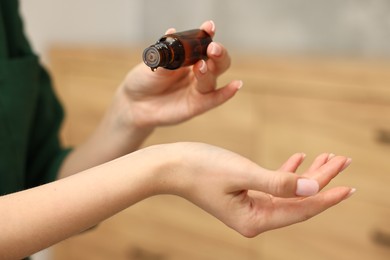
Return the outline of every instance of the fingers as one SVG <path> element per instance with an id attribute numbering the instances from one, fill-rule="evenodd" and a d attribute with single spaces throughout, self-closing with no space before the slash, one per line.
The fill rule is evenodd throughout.
<path id="1" fill-rule="evenodd" d="M 233 81 L 231 82 L 225 86 L 214 91 L 203 95 L 202 99 L 202 103 L 201 110 L 198 114 L 202 113 L 209 110 L 222 104 L 234 96 L 241 87 L 242 87 L 243 83 L 242 81 Z"/>
<path id="2" fill-rule="evenodd" d="M 253 183 L 257 185 L 255 190 L 264 192 L 279 197 L 311 196 L 315 194 L 319 191 L 319 185 L 317 181 L 309 178 L 303 178 L 296 174 L 285 174 L 288 173 L 294 173 L 302 163 L 306 155 L 303 153 L 296 153 L 289 158 L 280 168 L 279 171 L 271 172 L 273 171 L 268 171 L 258 174 L 258 180 L 254 180 Z"/>
<path id="3" fill-rule="evenodd" d="M 221 43 L 211 42 L 208 47 L 207 50 L 207 55 L 209 59 L 208 59 L 206 63 L 209 71 L 215 75 L 219 75 L 223 73 L 230 67 L 231 63 L 231 59 L 228 52 L 224 46 Z"/>
<path id="4" fill-rule="evenodd" d="M 290 172 L 295 172 L 301 164 L 306 156 L 304 153 L 297 153 L 293 155 L 279 168 L 279 171 Z"/>
<path id="5" fill-rule="evenodd" d="M 208 61 L 201 60 L 196 63 L 193 67 L 194 74 L 197 80 L 196 89 L 201 93 L 207 93 L 215 90 L 217 77 L 226 71 L 230 67 L 231 61 L 230 57 L 226 49 L 219 43 L 211 42 L 208 47 L 207 50 Z"/>
<path id="6" fill-rule="evenodd" d="M 351 163 L 351 159 L 344 156 L 331 156 L 331 160 L 328 160 L 330 154 L 322 154 L 316 158 L 310 168 L 311 170 L 300 176 L 294 173 L 301 163 L 304 157 L 303 154 L 295 154 L 288 159 L 285 164 L 281 167 L 281 171 L 268 171 L 263 169 L 252 178 L 251 176 L 248 180 L 248 189 L 268 193 L 277 197 L 293 197 L 300 196 L 304 197 L 316 195 L 319 190 L 323 189 L 327 184 Z M 287 170 L 290 174 L 286 174 Z"/>
<path id="7" fill-rule="evenodd" d="M 205 31 L 212 37 L 214 37 L 215 33 L 215 28 L 216 30 L 215 23 L 211 20 L 207 21 L 206 21 L 200 26 L 200 30 L 201 29 Z"/>
<path id="8" fill-rule="evenodd" d="M 169 28 L 165 33 L 165 35 L 175 33 L 176 31 L 176 29 L 174 28 Z"/>
<path id="9" fill-rule="evenodd" d="M 311 165 L 308 170 L 308 172 L 310 172 L 316 170 L 326 163 L 327 162 L 336 155 L 332 154 L 333 153 L 323 153 L 316 157 L 316 158 Z"/>
<path id="10" fill-rule="evenodd" d="M 337 156 L 330 154 L 329 160 L 327 160 L 325 154 L 318 156 L 310 168 L 310 170 L 303 174 L 303 176 L 315 180 L 319 183 L 320 189 L 322 189 L 335 177 L 342 171 L 350 165 L 353 159 L 343 156 Z"/>
<path id="11" fill-rule="evenodd" d="M 226 50 L 222 44 L 214 42 L 211 42 L 208 47 L 207 50 L 208 61 L 207 62 L 207 70 L 211 72 L 216 76 L 221 74 L 227 70 L 229 68 L 230 64 L 230 58 L 227 51 Z M 202 29 L 206 31 L 211 37 L 214 37 L 215 33 L 215 24 L 214 22 L 210 20 L 203 23 L 200 27 L 200 29 Z"/>
<path id="12" fill-rule="evenodd" d="M 200 61 L 194 65 L 194 72 L 195 76 L 198 81 L 196 86 L 197 90 L 201 93 L 207 93 L 215 90 L 216 86 L 216 81 L 217 77 L 226 71 L 230 67 L 231 61 L 230 57 L 227 51 L 221 43 L 211 42 L 207 49 L 207 53 L 208 61 Z M 205 21 L 199 28 L 205 30 L 213 38 L 215 34 L 215 23 L 212 21 Z"/>
<path id="13" fill-rule="evenodd" d="M 275 199 L 275 209 L 270 218 L 269 229 L 277 228 L 289 225 L 307 220 L 319 214 L 329 208 L 350 197 L 356 190 L 349 187 L 338 187 L 329 190 L 325 192 L 318 193 L 317 195 L 298 200 Z"/>
<path id="14" fill-rule="evenodd" d="M 270 194 L 276 197 L 289 198 L 293 198 L 299 196 L 311 196 L 317 194 L 319 190 L 319 185 L 317 181 L 312 179 L 303 178 L 296 174 L 292 173 L 286 174 L 286 172 L 276 171 L 269 171 L 264 169 L 260 169 L 252 175 L 242 181 L 246 182 L 242 185 L 241 190 L 244 189 L 258 191 Z"/>
<path id="15" fill-rule="evenodd" d="M 251 237 L 265 231 L 279 228 L 305 221 L 317 215 L 331 207 L 350 197 L 354 192 L 355 190 L 348 187 L 338 187 L 318 194 L 314 196 L 301 199 L 289 199 L 273 198 L 272 207 L 269 208 L 270 212 L 267 212 L 267 216 L 262 222 L 258 222 L 257 232 L 253 234 L 249 234 Z M 251 230 L 256 230 L 252 226 Z M 263 210 L 267 211 L 267 209 Z"/>
<path id="16" fill-rule="evenodd" d="M 204 94 L 209 93 L 215 91 L 217 84 L 217 77 L 226 71 L 230 67 L 231 61 L 230 57 L 227 51 L 221 43 L 211 42 L 207 49 L 207 61 L 201 60 L 194 64 L 193 69 L 194 74 L 197 81 L 195 87 L 200 93 Z M 215 23 L 212 21 L 205 21 L 199 28 L 205 30 L 213 38 L 215 34 Z M 166 31 L 166 34 L 174 33 L 177 31 L 173 28 L 171 28 Z"/>
<path id="17" fill-rule="evenodd" d="M 211 92 L 214 91 L 217 85 L 217 78 L 212 72 L 211 74 L 207 65 L 206 61 L 202 60 L 200 60 L 194 65 L 193 69 L 196 79 L 197 79 L 196 86 L 195 86 L 197 91 L 203 94 L 206 94 Z"/>

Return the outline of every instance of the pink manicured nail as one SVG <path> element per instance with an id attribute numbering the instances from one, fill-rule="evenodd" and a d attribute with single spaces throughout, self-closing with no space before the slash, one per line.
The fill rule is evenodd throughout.
<path id="1" fill-rule="evenodd" d="M 239 84 L 237 88 L 237 90 L 240 90 L 243 86 L 243 81 L 241 80 L 239 80 Z"/>
<path id="2" fill-rule="evenodd" d="M 199 71 L 203 74 L 205 74 L 207 71 L 207 65 L 205 61 L 203 60 L 201 60 L 201 66 L 199 67 Z"/>
<path id="3" fill-rule="evenodd" d="M 311 196 L 316 194 L 319 190 L 319 185 L 317 181 L 309 179 L 300 178 L 299 180 L 298 178 L 297 184 L 296 195 L 299 196 Z"/>
<path id="4" fill-rule="evenodd" d="M 349 193 L 345 196 L 344 200 L 345 200 L 351 197 L 356 191 L 356 189 L 354 188 L 352 188 Z"/>
<path id="5" fill-rule="evenodd" d="M 340 172 L 343 171 L 351 164 L 352 160 L 353 159 L 349 158 L 347 160 L 340 171 Z"/>
<path id="6" fill-rule="evenodd" d="M 174 28 L 168 28 L 170 29 L 166 30 L 165 34 L 171 34 L 176 32 L 176 29 Z"/>
<path id="7" fill-rule="evenodd" d="M 330 153 L 328 156 L 327 162 L 328 161 L 329 161 L 336 156 L 334 153 Z"/>
<path id="8" fill-rule="evenodd" d="M 214 32 L 215 32 L 215 24 L 213 20 L 208 21 L 210 22 L 212 26 L 211 31 Z"/>
<path id="9" fill-rule="evenodd" d="M 222 49 L 218 44 L 214 43 L 210 43 L 211 47 L 210 53 L 214 56 L 220 56 L 222 53 Z"/>

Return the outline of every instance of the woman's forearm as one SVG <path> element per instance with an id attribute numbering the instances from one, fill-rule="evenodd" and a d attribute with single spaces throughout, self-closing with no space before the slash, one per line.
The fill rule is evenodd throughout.
<path id="1" fill-rule="evenodd" d="M 156 178 L 154 175 L 164 168 L 168 161 L 163 162 L 154 156 L 148 154 L 148 148 L 129 155 L 58 181 L 31 189 L 0 197 L 0 260 L 20 259 L 56 243 L 93 226 L 124 209 L 152 195 L 157 191 L 155 183 Z"/>

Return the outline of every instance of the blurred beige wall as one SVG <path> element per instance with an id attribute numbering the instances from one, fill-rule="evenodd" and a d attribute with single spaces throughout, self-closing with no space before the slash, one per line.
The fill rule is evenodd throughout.
<path id="1" fill-rule="evenodd" d="M 218 29 L 216 40 L 223 42 L 229 49 L 242 50 L 249 52 L 279 54 L 318 54 L 350 56 L 390 57 L 390 1 L 384 0 L 331 0 L 327 1 L 317 0 L 281 0 L 277 1 L 267 0 L 203 0 L 193 1 L 171 0 L 117 0 L 113 1 L 99 0 L 21 0 L 28 33 L 37 51 L 42 54 L 50 45 L 58 43 L 80 44 L 121 45 L 144 44 L 156 40 L 168 27 L 176 27 L 180 30 L 196 27 L 205 19 L 212 19 L 217 23 Z"/>
<path id="2" fill-rule="evenodd" d="M 25 21 L 25 28 L 32 43 L 36 51 L 44 57 L 49 47 L 55 44 L 88 45 L 88 44 L 99 45 L 104 45 L 129 44 L 138 40 L 142 35 L 143 27 L 138 25 L 142 15 L 142 1 L 116 0 L 112 1 L 100 0 L 21 0 L 21 11 Z"/>

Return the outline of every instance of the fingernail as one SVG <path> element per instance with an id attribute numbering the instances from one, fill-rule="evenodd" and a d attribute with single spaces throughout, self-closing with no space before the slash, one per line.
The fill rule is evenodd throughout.
<path id="1" fill-rule="evenodd" d="M 340 171 L 340 172 L 344 170 L 351 164 L 352 160 L 353 159 L 349 158 L 347 160 Z"/>
<path id="2" fill-rule="evenodd" d="M 170 29 L 166 30 L 165 34 L 171 34 L 177 31 L 176 30 L 175 28 L 168 28 Z"/>
<path id="3" fill-rule="evenodd" d="M 237 90 L 240 90 L 243 86 L 243 81 L 241 80 L 239 80 L 239 84 L 237 88 Z"/>
<path id="4" fill-rule="evenodd" d="M 335 157 L 335 154 L 334 153 L 330 153 L 328 156 L 327 162 L 328 161 Z"/>
<path id="5" fill-rule="evenodd" d="M 347 194 L 343 200 L 345 200 L 351 197 L 356 191 L 355 187 L 354 189 L 353 187 L 348 194 Z"/>
<path id="6" fill-rule="evenodd" d="M 210 53 L 214 56 L 218 56 L 222 54 L 222 49 L 218 44 L 214 43 L 210 43 L 211 47 Z"/>
<path id="7" fill-rule="evenodd" d="M 208 21 L 210 22 L 212 26 L 211 29 L 212 32 L 215 32 L 215 24 L 213 20 Z"/>
<path id="8" fill-rule="evenodd" d="M 307 179 L 302 178 L 298 179 L 297 184 L 296 195 L 299 196 L 311 196 L 317 194 L 319 190 L 319 185 L 317 181 L 311 179 Z"/>
<path id="9" fill-rule="evenodd" d="M 207 71 L 207 65 L 205 61 L 203 60 L 201 60 L 201 65 L 199 69 L 199 71 L 203 74 L 205 74 Z"/>

